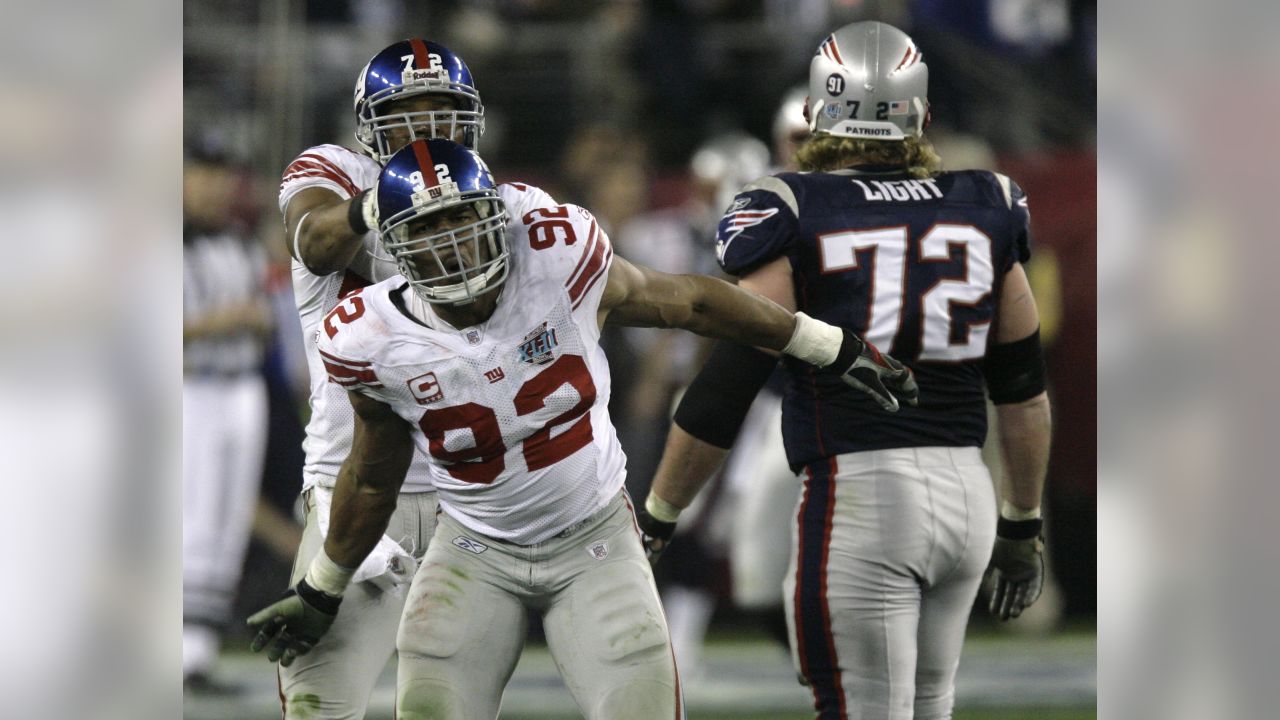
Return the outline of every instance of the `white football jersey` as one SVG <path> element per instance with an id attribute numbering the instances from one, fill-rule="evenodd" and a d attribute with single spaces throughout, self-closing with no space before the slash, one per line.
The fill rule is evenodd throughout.
<path id="1" fill-rule="evenodd" d="M 308 339 L 306 351 L 310 378 L 310 419 L 306 428 L 304 478 L 304 489 L 316 484 L 332 488 L 342 463 L 349 453 L 353 437 L 354 415 L 344 390 L 326 381 L 326 371 L 311 339 L 325 316 L 342 298 L 357 289 L 397 275 L 398 271 L 394 262 L 379 246 L 376 232 L 371 231 L 363 237 L 363 247 L 344 272 L 321 276 L 310 272 L 300 260 L 293 258 L 291 266 L 294 295 L 304 338 Z M 279 207 L 283 214 L 290 200 L 300 191 L 312 187 L 323 187 L 346 199 L 375 184 L 381 168 L 372 158 L 337 145 L 327 144 L 313 147 L 300 154 L 285 170 L 280 188 Z M 499 192 L 513 220 L 533 208 L 555 204 L 548 194 L 535 187 L 514 183 L 499 185 Z M 403 487 L 404 493 L 433 490 L 424 458 L 416 457 Z"/>
<path id="2" fill-rule="evenodd" d="M 441 506 L 463 525 L 483 535 L 525 545 L 546 540 L 605 506 L 625 480 L 625 459 L 607 412 L 611 378 L 600 340 L 597 313 L 613 254 L 608 238 L 585 208 L 563 204 L 515 214 L 508 230 L 511 269 L 492 317 L 484 324 L 457 330 L 429 312 L 429 325 L 411 316 L 412 291 L 403 278 L 392 278 L 347 297 L 325 319 L 316 340 L 333 384 L 361 392 L 389 405 L 414 427 L 415 445 L 428 456 Z"/>

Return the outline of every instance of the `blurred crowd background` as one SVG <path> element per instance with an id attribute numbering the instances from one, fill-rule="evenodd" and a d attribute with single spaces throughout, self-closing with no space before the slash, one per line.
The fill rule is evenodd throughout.
<path id="1" fill-rule="evenodd" d="M 814 47 L 832 30 L 848 22 L 878 18 L 911 33 L 929 63 L 932 124 L 927 131 L 948 169 L 982 168 L 1002 171 L 1018 181 L 1030 197 L 1034 238 L 1030 274 L 1041 307 L 1055 410 L 1055 435 L 1046 499 L 1052 582 L 1045 598 L 1018 624 L 1029 633 L 1092 625 L 1096 612 L 1097 416 L 1096 4 L 1077 0 L 662 0 L 647 3 L 558 0 L 411 2 L 405 0 L 187 0 L 184 17 L 184 222 L 237 235 L 265 251 L 261 304 L 243 308 L 245 327 L 263 338 L 261 367 L 269 406 L 261 489 L 236 615 L 272 600 L 284 586 L 300 530 L 296 518 L 308 384 L 276 194 L 281 172 L 290 159 L 311 145 L 329 141 L 354 147 L 351 99 L 357 72 L 375 51 L 411 35 L 440 42 L 461 55 L 470 67 L 485 106 L 487 130 L 478 147 L 499 180 L 537 183 L 559 200 L 591 208 L 625 257 L 670 272 L 716 272 L 712 247 L 716 221 L 737 187 L 787 164 L 787 131 L 776 116 L 788 92 L 804 84 Z M 660 331 L 612 331 L 605 336 L 614 378 L 611 410 L 629 459 L 629 489 L 642 498 L 657 463 L 673 399 L 698 368 L 704 347 L 690 336 Z M 660 567 L 660 584 L 688 582 L 682 563 L 696 563 L 699 586 L 713 598 L 711 627 L 735 628 L 750 623 L 729 601 L 725 539 L 711 512 L 704 512 L 687 560 L 674 551 Z M 733 488 L 708 493 L 716 504 L 732 509 Z"/>

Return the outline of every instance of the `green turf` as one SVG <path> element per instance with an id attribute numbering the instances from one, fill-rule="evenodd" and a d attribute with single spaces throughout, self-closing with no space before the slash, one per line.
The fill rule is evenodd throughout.
<path id="1" fill-rule="evenodd" d="M 954 716 L 954 720 L 1095 720 L 1097 716 L 1095 709 L 1053 709 L 1020 708 L 1014 709 L 957 711 Z M 780 715 L 776 713 L 754 715 L 738 713 L 726 714 L 710 713 L 689 713 L 689 720 L 813 720 L 813 713 Z"/>

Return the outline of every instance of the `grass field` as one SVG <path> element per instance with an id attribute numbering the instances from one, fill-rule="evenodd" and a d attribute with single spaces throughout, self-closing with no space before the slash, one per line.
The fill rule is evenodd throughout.
<path id="1" fill-rule="evenodd" d="M 1083 720 L 1096 718 L 1096 645 L 1092 628 L 1080 628 L 1044 637 L 1030 637 L 978 630 L 968 638 L 958 676 L 955 720 Z M 720 634 L 704 649 L 705 669 L 685 679 L 685 695 L 689 720 L 812 720 L 812 695 L 796 683 L 794 673 L 783 650 L 764 639 Z M 281 717 L 274 668 L 261 657 L 236 650 L 224 656 L 218 671 L 219 679 L 236 688 L 231 693 L 183 698 L 185 720 L 276 720 Z M 505 693 L 500 720 L 576 720 L 580 717 L 544 645 L 529 644 Z M 368 720 L 390 720 L 393 713 L 395 676 L 393 664 L 387 668 L 374 691 L 367 715 Z"/>

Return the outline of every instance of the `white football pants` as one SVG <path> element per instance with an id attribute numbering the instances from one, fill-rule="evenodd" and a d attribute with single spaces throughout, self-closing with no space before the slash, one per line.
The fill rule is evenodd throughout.
<path id="1" fill-rule="evenodd" d="M 310 652 L 297 658 L 289 667 L 278 667 L 281 698 L 285 720 L 359 720 L 364 717 L 370 696 L 378 678 L 393 653 L 408 589 L 407 583 L 386 591 L 368 581 L 350 585 L 344 594 L 338 615 L 330 629 Z M 402 493 L 385 533 L 421 561 L 436 526 L 438 502 L 436 492 Z M 303 577 L 323 542 L 309 491 L 305 496 L 306 523 L 290 581 L 291 587 Z"/>
<path id="2" fill-rule="evenodd" d="M 872 451 L 842 455 L 809 465 L 793 528 L 795 550 L 784 590 L 794 663 L 811 687 L 821 720 L 936 720 L 950 718 L 954 702 L 954 681 L 969 613 L 993 547 L 997 512 L 991 479 L 977 448 L 930 447 Z"/>
<path id="3" fill-rule="evenodd" d="M 579 527 L 530 547 L 510 544 L 468 530 L 445 513 L 413 583 L 397 643 L 399 654 L 397 720 L 495 720 L 503 692 L 525 644 L 528 609 L 541 613 L 551 654 L 569 690 L 586 720 L 683 720 L 683 702 L 666 623 L 628 498 L 622 493 Z"/>
<path id="4" fill-rule="evenodd" d="M 217 657 L 217 630 L 228 622 L 251 531 L 252 520 L 260 488 L 266 441 L 267 394 L 264 380 L 257 374 L 234 377 L 186 377 L 183 383 L 183 576 L 184 674 L 209 671 Z"/>
<path id="5" fill-rule="evenodd" d="M 783 583 L 790 561 L 792 541 L 788 518 L 794 511 L 802 483 L 789 468 L 781 435 L 781 397 L 762 392 L 751 407 L 725 470 L 726 480 L 737 499 L 730 546 L 732 589 L 734 605 L 747 610 L 762 610 L 781 606 L 783 602 Z"/>

